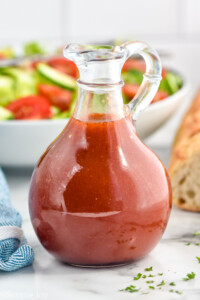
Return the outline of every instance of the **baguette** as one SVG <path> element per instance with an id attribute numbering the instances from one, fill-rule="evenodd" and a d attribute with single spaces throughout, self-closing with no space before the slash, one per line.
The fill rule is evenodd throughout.
<path id="1" fill-rule="evenodd" d="M 182 209 L 187 210 L 196 211 L 200 211 L 200 89 L 191 106 L 185 115 L 181 123 L 176 136 L 172 149 L 171 157 L 169 167 L 169 174 L 171 181 L 173 197 L 173 203 Z"/>

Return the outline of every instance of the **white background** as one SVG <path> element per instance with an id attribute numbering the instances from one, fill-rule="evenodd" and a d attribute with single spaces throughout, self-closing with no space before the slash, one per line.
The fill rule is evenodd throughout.
<path id="1" fill-rule="evenodd" d="M 182 40 L 190 38 L 194 41 L 200 40 L 200 0 L 100 0 L 18 0 L 0 0 L 0 43 L 4 43 L 12 41 L 20 41 L 36 39 L 46 40 L 51 39 L 72 40 L 88 40 L 97 41 L 122 37 L 135 38 L 147 37 L 150 39 L 164 41 L 169 38 Z"/>

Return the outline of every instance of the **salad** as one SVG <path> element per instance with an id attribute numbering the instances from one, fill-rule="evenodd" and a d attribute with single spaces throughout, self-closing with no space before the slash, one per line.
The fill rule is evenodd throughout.
<path id="1" fill-rule="evenodd" d="M 25 45 L 23 54 L 27 57 L 40 54 L 41 58 L 38 60 L 27 59 L 19 65 L 13 66 L 0 67 L 0 121 L 4 121 L 13 119 L 18 120 L 58 119 L 70 118 L 76 102 L 77 94 L 77 86 L 76 81 L 79 76 L 78 69 L 74 63 L 58 54 L 42 60 L 42 56 L 47 52 L 41 46 L 34 42 Z M 135 95 L 142 81 L 145 70 L 145 64 L 143 60 L 130 58 L 125 63 L 122 70 L 122 78 L 125 83 L 122 89 L 124 103 L 128 103 Z M 182 85 L 182 78 L 178 75 L 168 70 L 163 69 L 162 74 L 162 80 L 158 91 L 152 102 L 162 101 L 162 100 L 178 91 Z M 15 55 L 11 48 L 0 49 L 0 60 L 9 59 L 15 57 Z"/>

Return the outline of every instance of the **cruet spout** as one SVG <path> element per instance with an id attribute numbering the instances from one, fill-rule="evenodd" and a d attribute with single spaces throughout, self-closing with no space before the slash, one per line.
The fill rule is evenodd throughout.
<path id="1" fill-rule="evenodd" d="M 133 120 L 136 120 L 141 111 L 142 111 L 150 104 L 154 97 L 160 84 L 161 76 L 161 64 L 160 59 L 156 51 L 145 43 L 137 41 L 128 42 L 120 46 L 104 45 L 91 45 L 69 44 L 64 48 L 64 56 L 69 59 L 75 62 L 79 69 L 80 75 L 78 82 L 78 84 L 82 84 L 87 85 L 88 89 L 91 88 L 99 89 L 99 93 L 102 91 L 112 89 L 123 85 L 123 81 L 121 79 L 121 70 L 126 60 L 130 57 L 136 55 L 140 55 L 145 60 L 146 66 L 146 71 L 143 77 L 142 83 L 135 97 L 129 102 L 128 106 L 130 109 Z"/>

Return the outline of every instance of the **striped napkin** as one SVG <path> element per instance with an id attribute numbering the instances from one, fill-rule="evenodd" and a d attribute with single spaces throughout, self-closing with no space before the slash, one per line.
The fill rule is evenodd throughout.
<path id="1" fill-rule="evenodd" d="M 34 254 L 32 248 L 26 244 L 26 240 L 23 237 L 23 232 L 21 228 L 22 220 L 21 216 L 13 207 L 10 200 L 10 196 L 8 186 L 5 178 L 0 168 L 0 271 L 14 271 L 26 266 L 32 264 L 34 258 Z"/>

